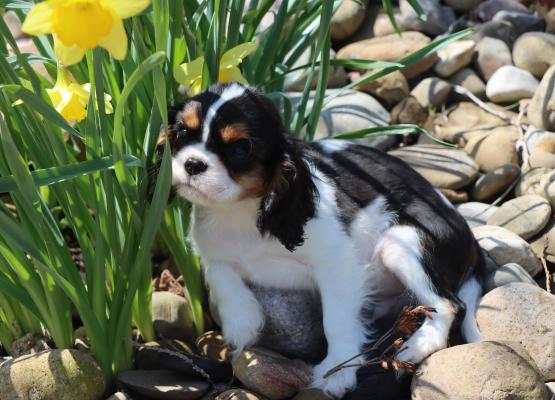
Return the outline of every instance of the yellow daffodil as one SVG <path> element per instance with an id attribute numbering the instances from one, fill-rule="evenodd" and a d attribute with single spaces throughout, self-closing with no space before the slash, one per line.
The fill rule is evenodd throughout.
<path id="1" fill-rule="evenodd" d="M 69 73 L 59 67 L 58 71 L 56 85 L 51 89 L 47 89 L 47 92 L 53 105 L 56 109 L 69 123 L 80 122 L 86 117 L 86 107 L 88 103 L 90 94 L 90 84 L 86 84 L 82 85 L 75 83 Z M 110 102 L 111 97 L 105 93 L 105 109 L 108 114 L 114 112 Z"/>
<path id="2" fill-rule="evenodd" d="M 242 83 L 247 83 L 238 67 L 244 58 L 256 50 L 257 44 L 253 42 L 249 42 L 238 45 L 224 53 L 220 61 L 218 82 L 236 81 Z M 180 83 L 186 86 L 189 95 L 195 95 L 201 91 L 202 77 L 202 71 L 205 57 L 201 56 L 190 62 L 179 65 L 174 71 L 174 78 Z"/>
<path id="3" fill-rule="evenodd" d="M 56 57 L 65 65 L 70 65 L 81 61 L 86 51 L 99 46 L 108 50 L 114 58 L 122 60 L 127 54 L 127 37 L 122 20 L 140 13 L 150 4 L 150 0 L 47 0 L 33 6 L 23 23 L 22 30 L 26 33 L 32 35 L 39 35 L 52 33 L 54 37 Z"/>

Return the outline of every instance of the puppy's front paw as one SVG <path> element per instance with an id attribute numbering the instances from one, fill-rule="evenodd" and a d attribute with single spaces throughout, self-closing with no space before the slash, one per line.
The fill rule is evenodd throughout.
<path id="1" fill-rule="evenodd" d="M 350 367 L 342 369 L 325 378 L 324 375 L 331 369 L 345 360 L 336 360 L 329 357 L 326 357 L 322 362 L 313 368 L 313 381 L 311 386 L 319 389 L 323 391 L 334 398 L 340 399 L 349 391 L 355 388 L 357 383 L 356 372 L 357 368 Z M 353 363 L 357 363 L 357 360 L 353 360 Z"/>
<path id="2" fill-rule="evenodd" d="M 423 326 L 413 334 L 413 335 L 404 345 L 399 351 L 396 357 L 399 361 L 408 362 L 419 364 L 426 358 L 433 353 L 446 347 L 447 347 L 447 340 L 445 335 L 430 326 Z"/>
<path id="3" fill-rule="evenodd" d="M 249 306 L 243 308 L 240 313 L 229 310 L 225 310 L 223 306 L 220 312 L 222 320 L 222 328 L 225 341 L 233 348 L 232 355 L 236 355 L 243 351 L 244 348 L 256 343 L 260 332 L 264 324 L 264 316 L 262 310 L 258 304 L 249 303 Z"/>

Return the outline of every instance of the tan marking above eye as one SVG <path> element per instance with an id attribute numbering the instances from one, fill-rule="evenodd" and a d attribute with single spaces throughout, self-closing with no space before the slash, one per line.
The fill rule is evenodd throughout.
<path id="1" fill-rule="evenodd" d="M 193 102 L 186 106 L 180 117 L 182 122 L 188 130 L 197 130 L 201 128 L 201 121 L 199 115 L 200 107 L 200 103 L 196 102 Z"/>
<path id="2" fill-rule="evenodd" d="M 224 127 L 220 130 L 221 134 L 222 141 L 225 143 L 230 143 L 242 139 L 246 139 L 249 137 L 246 129 L 244 125 L 240 123 L 234 123 L 236 124 L 231 124 Z"/>

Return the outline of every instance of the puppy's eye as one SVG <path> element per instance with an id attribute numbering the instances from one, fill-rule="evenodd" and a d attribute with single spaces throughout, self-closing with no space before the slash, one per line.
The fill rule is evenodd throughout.
<path id="1" fill-rule="evenodd" d="M 187 134 L 188 132 L 186 126 L 181 123 L 177 123 L 174 128 L 175 136 L 175 140 L 174 145 L 178 148 L 184 145 L 185 145 Z"/>
<path id="2" fill-rule="evenodd" d="M 179 123 L 176 126 L 176 130 L 177 134 L 176 138 L 178 139 L 182 139 L 186 136 L 187 132 L 187 128 L 183 124 Z"/>
<path id="3" fill-rule="evenodd" d="M 228 156 L 236 160 L 243 160 L 250 156 L 252 149 L 252 144 L 250 140 L 246 139 L 241 139 L 230 143 L 227 145 L 226 150 Z"/>

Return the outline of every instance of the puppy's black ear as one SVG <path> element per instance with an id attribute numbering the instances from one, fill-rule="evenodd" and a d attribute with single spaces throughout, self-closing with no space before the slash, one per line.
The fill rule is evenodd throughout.
<path id="1" fill-rule="evenodd" d="M 287 137 L 285 146 L 284 157 L 278 166 L 265 194 L 262 199 L 259 211 L 257 224 L 259 231 L 263 234 L 267 233 L 275 237 L 291 252 L 297 247 L 304 243 L 304 227 L 307 221 L 315 216 L 317 192 L 313 179 L 306 161 L 303 157 L 302 144 Z"/>

